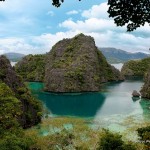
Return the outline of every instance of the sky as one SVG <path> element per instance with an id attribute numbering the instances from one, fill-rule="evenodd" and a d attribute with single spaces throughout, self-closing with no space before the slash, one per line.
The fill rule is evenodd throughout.
<path id="1" fill-rule="evenodd" d="M 125 50 L 129 52 L 142 52 L 149 53 L 150 41 L 150 27 L 147 23 L 144 27 L 139 28 L 135 31 L 130 33 L 126 31 L 126 27 L 117 27 L 114 23 L 113 19 L 109 18 L 107 13 L 108 7 L 106 0 L 83 0 L 79 2 L 76 0 L 66 0 L 58 9 L 51 5 L 51 0 L 7 0 L 4 2 L 0 2 L 0 54 L 11 52 L 14 52 L 26 54 L 40 54 L 45 53 L 50 51 L 52 46 L 57 42 L 65 38 L 70 38 L 80 33 L 94 37 L 97 47 L 113 47 L 119 49 Z"/>

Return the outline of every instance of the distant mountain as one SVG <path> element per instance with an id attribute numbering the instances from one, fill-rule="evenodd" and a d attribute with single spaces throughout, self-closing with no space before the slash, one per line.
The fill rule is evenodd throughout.
<path id="1" fill-rule="evenodd" d="M 11 52 L 12 53 L 6 53 L 2 55 L 5 55 L 10 61 L 15 62 L 16 62 L 22 59 L 25 55 L 24 54 Z"/>
<path id="2" fill-rule="evenodd" d="M 139 52 L 135 53 L 131 53 L 120 49 L 112 48 L 99 48 L 100 50 L 106 58 L 109 63 L 123 63 L 130 60 L 141 59 L 145 58 L 150 57 L 150 55 L 145 53 Z"/>

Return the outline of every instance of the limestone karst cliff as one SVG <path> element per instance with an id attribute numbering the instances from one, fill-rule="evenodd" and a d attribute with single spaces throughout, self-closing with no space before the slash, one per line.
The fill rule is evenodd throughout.
<path id="1" fill-rule="evenodd" d="M 105 58 L 101 52 L 98 49 L 95 44 L 95 43 L 94 39 L 90 36 L 85 36 L 84 34 L 80 34 L 70 39 L 64 39 L 60 41 L 53 46 L 51 50 L 47 55 L 46 57 L 45 78 L 45 90 L 47 91 L 58 92 L 73 92 L 94 91 L 100 91 L 101 87 L 101 83 L 111 81 L 117 81 L 122 79 L 118 70 L 117 70 L 109 64 L 107 62 Z"/>

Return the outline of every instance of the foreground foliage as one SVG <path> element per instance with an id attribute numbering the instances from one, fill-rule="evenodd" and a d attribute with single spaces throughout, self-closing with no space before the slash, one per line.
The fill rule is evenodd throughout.
<path id="1" fill-rule="evenodd" d="M 143 143 L 144 143 L 145 147 L 146 150 L 149 150 L 150 148 L 150 126 L 146 126 L 148 127 L 145 127 L 137 129 L 140 141 Z"/>
<path id="2" fill-rule="evenodd" d="M 139 150 L 143 149 L 144 150 L 145 145 L 137 140 L 136 142 L 130 141 L 126 138 L 118 133 L 116 133 L 109 131 L 105 129 L 94 129 L 90 126 L 92 122 L 90 120 L 86 120 L 74 118 L 69 118 L 57 117 L 55 118 L 49 118 L 43 119 L 42 123 L 36 127 L 29 129 L 25 132 L 26 136 L 27 136 L 34 140 L 35 143 L 31 146 L 32 149 L 47 150 L 53 150 L 57 149 L 64 150 Z M 137 129 L 133 128 L 134 132 Z"/>
<path id="3" fill-rule="evenodd" d="M 23 129 L 22 130 L 19 124 L 18 119 L 21 115 L 22 112 L 20 108 L 21 104 L 21 103 L 15 96 L 14 92 L 4 83 L 1 83 L 0 81 L 0 140 L 0 149 L 3 150 L 19 150 L 23 149 L 25 150 L 29 149 L 30 145 L 32 142 L 32 140 L 24 136 Z"/>

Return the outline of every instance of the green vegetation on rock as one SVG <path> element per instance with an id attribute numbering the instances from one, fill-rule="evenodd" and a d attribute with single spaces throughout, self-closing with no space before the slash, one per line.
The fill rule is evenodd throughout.
<path id="1" fill-rule="evenodd" d="M 146 58 L 145 58 L 141 60 L 133 60 L 126 62 L 123 66 L 121 71 L 122 75 L 127 76 L 144 76 L 144 75 L 147 71 L 150 66 L 150 57 Z"/>
<path id="2" fill-rule="evenodd" d="M 94 39 L 81 33 L 81 34 L 75 36 L 74 38 L 70 39 L 64 39 L 53 46 L 52 50 L 47 54 L 46 58 L 45 79 L 45 83 L 46 87 L 44 88 L 48 91 L 57 92 L 71 92 L 92 91 L 99 91 L 101 87 L 101 83 L 104 82 L 113 81 L 117 81 L 121 79 L 120 73 L 114 68 L 110 65 L 107 62 L 105 58 L 95 45 Z"/>
<path id="3" fill-rule="evenodd" d="M 150 99 L 150 67 L 148 71 L 147 72 L 146 74 L 145 72 L 144 80 L 144 84 L 140 92 L 141 92 L 141 94 L 143 98 L 147 98 Z"/>
<path id="4" fill-rule="evenodd" d="M 45 73 L 45 57 L 44 53 L 43 55 L 38 54 L 40 55 L 28 55 L 24 57 L 23 58 L 22 60 L 18 62 L 15 66 L 15 69 L 18 74 L 22 76 L 25 81 L 43 81 Z"/>
<path id="5" fill-rule="evenodd" d="M 0 140 L 0 149 L 3 150 L 29 150 L 31 146 L 34 142 L 33 143 L 34 140 L 29 137 L 25 136 L 23 128 L 28 128 L 39 123 L 41 121 L 42 111 L 42 107 L 41 103 L 31 96 L 31 94 L 23 82 L 21 77 L 17 75 L 13 68 L 10 64 L 9 60 L 4 56 L 0 56 Z"/>
<path id="6" fill-rule="evenodd" d="M 32 144 L 32 140 L 29 138 L 25 137 L 25 136 L 22 129 L 19 124 L 18 120 L 21 116 L 23 112 L 22 113 L 21 106 L 21 102 L 15 97 L 15 93 L 4 83 L 0 82 L 0 140 L 0 149 L 3 150 L 20 150 L 25 149 L 23 150 L 28 150 L 31 144 Z"/>
<path id="7" fill-rule="evenodd" d="M 13 103 L 9 103 L 9 102 L 3 105 L 10 105 L 9 108 L 11 111 L 11 113 L 13 113 L 13 111 L 15 116 L 15 111 L 17 111 L 20 115 L 19 117 L 18 115 L 17 119 L 19 123 L 23 128 L 27 128 L 32 126 L 40 122 L 42 114 L 42 106 L 40 102 L 33 97 L 32 97 L 30 92 L 24 83 L 22 79 L 19 75 L 17 75 L 14 69 L 10 64 L 9 60 L 4 56 L 0 56 L 0 75 L 1 91 L 0 95 L 1 97 L 0 101 L 1 103 L 5 101 L 5 102 L 9 101 Z M 1 109 L 5 109 L 5 106 L 1 105 L 2 106 Z M 14 103 L 16 103 L 16 105 L 14 108 Z M 11 109 L 11 105 L 12 107 L 12 111 Z M 19 112 L 18 110 L 19 108 Z"/>

